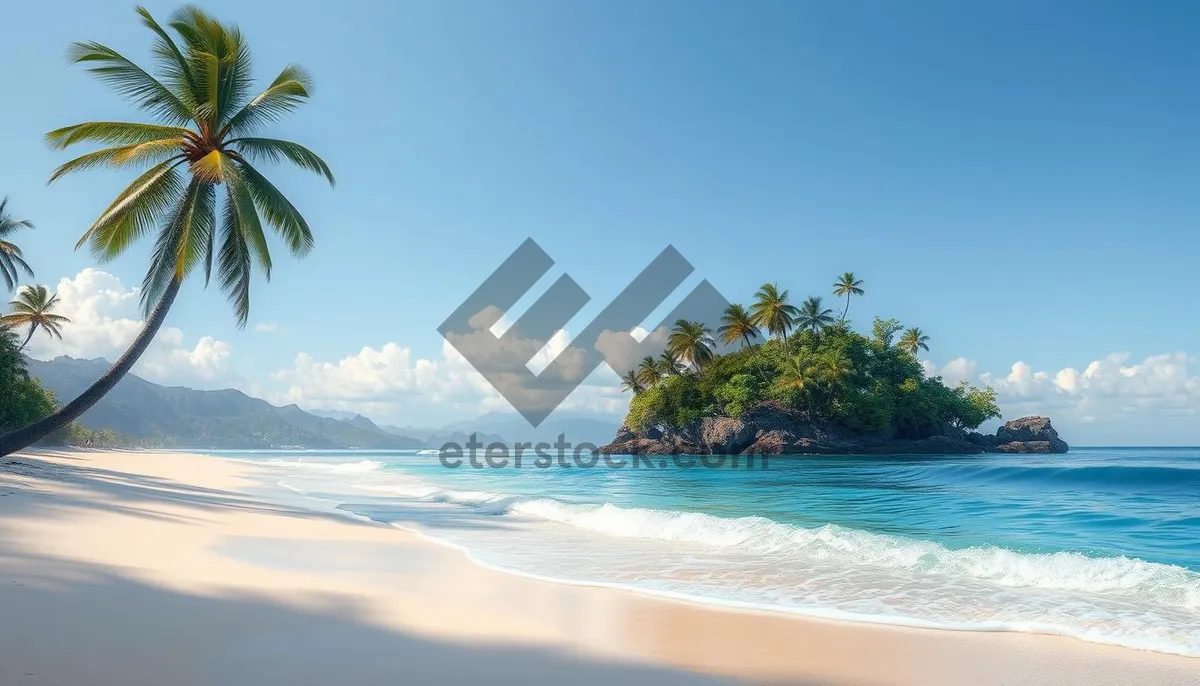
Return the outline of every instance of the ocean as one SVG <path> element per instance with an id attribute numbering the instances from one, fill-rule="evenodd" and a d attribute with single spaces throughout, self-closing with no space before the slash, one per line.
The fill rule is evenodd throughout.
<path id="1" fill-rule="evenodd" d="M 437 455 L 406 452 L 213 452 L 268 467 L 259 494 L 417 530 L 429 538 L 460 548 L 483 566 L 560 582 L 611 586 L 700 602 L 848 620 L 944 629 L 1040 632 L 1154 651 L 1200 657 L 1200 448 L 1075 448 L 1067 455 L 771 457 L 768 468 L 617 469 L 568 467 L 483 469 L 442 467 Z"/>

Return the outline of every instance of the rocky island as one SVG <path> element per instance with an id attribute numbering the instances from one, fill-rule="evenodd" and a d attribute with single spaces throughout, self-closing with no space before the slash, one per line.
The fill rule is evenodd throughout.
<path id="1" fill-rule="evenodd" d="M 958 454 L 997 453 L 1066 453 L 1069 448 L 1046 417 L 1030 416 L 1007 422 L 993 434 L 982 434 L 948 427 L 944 433 L 917 439 L 892 438 L 857 434 L 827 422 L 814 422 L 776 403 L 766 403 L 751 410 L 740 418 L 724 417 L 707 417 L 680 428 L 651 428 L 636 432 L 623 424 L 612 442 L 598 448 L 598 452 L 612 454 L 741 454 L 768 455 L 795 454 Z"/>
<path id="2" fill-rule="evenodd" d="M 625 421 L 612 442 L 598 450 L 610 454 L 899 454 L 1062 453 L 1069 449 L 1046 417 L 1031 416 L 1009 421 L 989 436 L 975 431 L 981 424 L 1001 416 L 994 389 L 973 387 L 966 381 L 950 386 L 917 356 L 929 349 L 930 336 L 918 327 L 905 327 L 897 320 L 874 317 L 869 333 L 855 331 L 847 317 L 852 297 L 865 295 L 863 280 L 848 272 L 833 283 L 833 294 L 846 300 L 839 317 L 815 295 L 794 306 L 787 291 L 769 283 L 757 290 L 749 307 L 732 303 L 712 322 L 678 319 L 665 335 L 665 348 L 658 357 L 646 356 L 622 377 L 623 387 L 633 394 Z"/>

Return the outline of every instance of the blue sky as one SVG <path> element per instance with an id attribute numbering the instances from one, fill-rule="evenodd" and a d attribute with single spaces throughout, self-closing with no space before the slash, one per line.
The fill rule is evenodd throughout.
<path id="1" fill-rule="evenodd" d="M 986 2 L 396 2 L 200 2 L 247 32 L 263 83 L 291 60 L 307 66 L 318 84 L 314 100 L 274 132 L 310 145 L 330 162 L 340 182 L 332 192 L 318 178 L 280 169 L 273 175 L 314 225 L 318 246 L 304 262 L 277 257 L 273 281 L 254 290 L 250 326 L 240 332 L 219 292 L 190 283 L 170 317 L 179 342 L 164 342 L 153 379 L 199 386 L 234 385 L 282 402 L 364 409 L 399 423 L 435 423 L 499 405 L 474 403 L 484 390 L 461 375 L 452 383 L 434 377 L 462 372 L 446 359 L 436 326 L 521 240 L 532 235 L 593 298 L 578 320 L 587 320 L 669 242 L 731 300 L 745 300 L 765 280 L 778 281 L 795 295 L 826 294 L 836 275 L 851 269 L 867 281 L 868 294 L 850 312 L 859 326 L 881 313 L 931 334 L 930 364 L 997 383 L 1010 416 L 1029 410 L 1061 415 L 1082 443 L 1200 443 L 1197 312 L 1200 306 L 1193 265 L 1200 248 L 1200 42 L 1194 40 L 1199 11 L 1192 3 Z M 0 184 L 14 212 L 39 226 L 21 239 L 41 282 L 55 284 L 97 264 L 73 243 L 129 176 L 97 172 L 45 186 L 50 170 L 67 158 L 41 143 L 45 131 L 79 121 L 141 116 L 64 58 L 70 41 L 96 39 L 148 65 L 149 34 L 120 3 L 22 3 L 7 10 L 0 62 L 6 65 L 5 149 Z M 141 282 L 148 244 L 75 284 L 80 317 L 95 324 L 72 345 L 42 352 L 111 355 L 136 318 L 122 292 Z M 1056 376 L 1065 367 L 1083 374 L 1093 361 L 1101 362 L 1085 397 Z M 163 19 L 176 3 L 147 3 Z M 1029 364 L 1028 384 L 1012 366 Z"/>

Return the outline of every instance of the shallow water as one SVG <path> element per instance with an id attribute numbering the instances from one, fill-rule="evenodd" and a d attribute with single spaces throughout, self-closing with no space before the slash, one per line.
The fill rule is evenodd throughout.
<path id="1" fill-rule="evenodd" d="M 885 623 L 962 629 L 1036 631 L 1200 657 L 1200 448 L 1085 448 L 1055 456 L 863 457 L 773 457 L 767 469 L 619 469 L 566 467 L 506 469 L 443 468 L 436 455 L 368 452 L 226 453 L 222 456 L 269 464 L 272 484 L 358 516 L 407 525 L 465 549 L 483 564 L 544 578 L 611 585 L 711 602 Z"/>

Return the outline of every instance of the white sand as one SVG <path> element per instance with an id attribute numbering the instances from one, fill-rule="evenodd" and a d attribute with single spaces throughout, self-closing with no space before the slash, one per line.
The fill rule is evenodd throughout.
<path id="1" fill-rule="evenodd" d="M 390 527 L 270 504 L 244 494 L 252 466 L 206 457 L 175 454 L 79 452 L 0 458 L 0 684 L 117 686 L 415 684 L 680 684 L 751 683 L 965 686 L 1036 684 L 1099 686 L 1200 685 L 1200 660 L 1101 646 L 1066 638 L 1010 633 L 948 632 L 841 623 L 706 607 L 603 589 L 544 583 L 478 568 L 459 553 Z"/>

